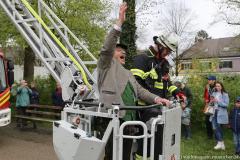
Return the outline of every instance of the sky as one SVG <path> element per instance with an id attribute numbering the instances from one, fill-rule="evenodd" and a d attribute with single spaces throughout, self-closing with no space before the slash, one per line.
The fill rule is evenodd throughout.
<path id="1" fill-rule="evenodd" d="M 213 39 L 218 38 L 228 37 L 235 36 L 239 33 L 240 29 L 240 26 L 232 26 L 228 25 L 224 22 L 220 22 L 215 24 L 210 25 L 214 20 L 218 11 L 218 7 L 217 6 L 213 1 L 214 0 L 177 0 L 179 3 L 180 1 L 184 2 L 186 7 L 191 9 L 193 14 L 194 14 L 194 30 L 198 31 L 202 29 L 206 31 Z M 137 40 L 137 44 L 138 48 L 143 49 L 148 48 L 148 46 L 152 44 L 152 36 L 157 35 L 161 32 L 158 30 L 156 30 L 156 24 L 157 16 L 147 16 L 149 17 L 143 17 L 147 19 L 149 18 L 152 22 L 144 28 L 141 28 L 141 31 L 144 32 L 144 39 L 139 39 Z M 158 16 L 161 16 L 161 13 L 165 11 L 164 10 L 163 7 L 167 6 L 171 0 L 165 0 L 165 1 L 164 5 L 160 5 L 158 6 L 159 14 Z M 140 4 L 145 0 L 135 0 Z M 121 0 L 117 0 L 114 2 L 121 3 Z M 140 17 L 137 17 L 137 22 L 139 18 Z M 154 0 L 157 1 L 161 1 L 159 0 Z"/>
<path id="2" fill-rule="evenodd" d="M 215 17 L 218 11 L 218 8 L 216 4 L 211 0 L 185 0 L 185 2 L 186 6 L 187 6 L 193 10 L 197 16 L 196 18 L 198 22 L 198 28 L 201 28 L 207 31 L 209 35 L 213 38 L 220 38 L 225 37 L 232 36 L 236 35 L 237 31 L 237 28 L 240 29 L 240 27 L 234 27 L 227 24 L 223 22 L 212 25 L 209 24 L 214 21 L 214 17 Z"/>

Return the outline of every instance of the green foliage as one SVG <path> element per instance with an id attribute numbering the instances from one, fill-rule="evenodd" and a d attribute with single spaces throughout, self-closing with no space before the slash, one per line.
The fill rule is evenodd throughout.
<path id="1" fill-rule="evenodd" d="M 110 6 L 111 6 L 110 2 L 104 1 L 94 0 L 88 1 L 90 0 L 80 0 L 82 1 L 76 0 L 67 1 L 57 0 L 47 0 L 46 2 L 55 13 L 70 29 L 86 46 L 88 46 L 89 50 L 94 53 L 98 53 L 103 43 L 104 38 L 106 33 L 106 30 L 111 22 L 107 20 L 110 10 Z"/>
<path id="2" fill-rule="evenodd" d="M 34 82 L 35 86 L 39 93 L 40 100 L 40 104 L 47 104 L 52 105 L 52 93 L 54 92 L 56 84 L 55 80 L 51 77 L 53 76 L 46 77 L 48 78 L 44 77 L 37 76 L 36 78 L 35 76 Z M 11 103 L 11 107 L 13 115 L 15 111 L 15 109 L 14 111 L 16 100 L 16 90 L 18 86 L 19 88 L 19 84 L 15 82 L 15 86 L 12 88 L 10 101 Z M 32 82 L 27 83 L 30 85 L 31 83 Z"/>
<path id="3" fill-rule="evenodd" d="M 216 69 L 217 69 L 219 64 L 219 60 L 217 59 L 209 59 L 208 62 L 201 62 L 197 59 L 193 59 L 192 62 L 192 68 L 194 68 L 187 73 L 185 73 L 187 80 L 187 85 L 192 91 L 194 100 L 193 98 L 192 118 L 192 122 L 199 125 L 204 125 L 204 119 L 205 117 L 202 111 L 204 107 L 204 99 L 203 95 L 204 93 L 204 89 L 207 84 L 207 79 L 206 79 L 208 75 L 214 75 L 216 76 L 218 81 L 222 82 L 225 88 L 229 95 L 230 99 L 230 105 L 228 106 L 228 110 L 229 110 L 233 107 L 234 103 L 234 99 L 239 95 L 240 95 L 240 88 L 238 87 L 240 84 L 240 75 L 238 74 L 224 74 L 218 73 Z"/>
<path id="4" fill-rule="evenodd" d="M 73 32 L 80 40 L 84 44 L 87 46 L 92 53 L 98 53 L 103 43 L 106 31 L 110 24 L 110 20 L 108 20 L 108 16 L 110 12 L 111 4 L 108 0 L 90 0 L 92 1 L 86 0 L 80 0 L 82 1 L 76 0 L 67 1 L 57 0 L 44 0 L 47 4 L 56 14 Z M 11 22 L 10 20 L 1 7 L 0 9 L 0 19 L 1 23 L 0 34 L 1 32 L 0 41 L 0 46 L 6 47 L 7 41 L 12 40 L 15 45 L 19 47 L 23 50 L 26 48 L 27 44 Z M 38 0 L 30 1 L 33 8 L 37 11 L 37 5 Z M 46 16 L 42 15 L 44 20 L 46 20 Z M 45 22 L 48 24 L 48 21 Z"/>
<path id="5" fill-rule="evenodd" d="M 135 0 L 124 0 L 127 2 L 128 6 L 127 12 L 126 15 L 126 20 L 124 24 L 123 24 L 121 37 L 120 39 L 120 43 L 122 43 L 128 46 L 128 53 L 126 57 L 126 68 L 132 68 L 132 62 L 133 56 L 137 54 L 136 51 L 136 29 L 137 29 L 135 21 L 136 20 L 135 5 Z"/>
<path id="6" fill-rule="evenodd" d="M 194 124 L 203 125 L 204 125 L 204 115 L 202 112 L 204 105 L 203 95 L 204 93 L 204 87 L 205 87 L 207 83 L 207 78 L 206 80 L 208 74 L 191 74 L 193 75 L 189 75 L 188 82 L 187 86 L 192 90 L 194 101 L 193 99 L 192 117 L 192 121 Z M 240 75 L 228 74 L 213 74 L 216 75 L 218 81 L 223 82 L 223 84 L 225 88 L 229 95 L 230 100 L 230 104 L 228 107 L 228 112 L 232 108 L 234 104 L 234 99 L 235 101 L 236 97 L 240 95 L 240 87 L 239 89 L 240 83 Z"/>
<path id="7" fill-rule="evenodd" d="M 7 46 L 7 42 L 12 41 L 14 42 L 20 46 L 26 46 L 26 44 L 25 42 L 18 31 L 17 31 L 15 27 L 11 22 L 10 20 L 1 7 L 0 8 L 0 19 L 1 23 L 0 32 L 1 36 L 0 37 L 0 46 L 5 47 Z"/>
<path id="8" fill-rule="evenodd" d="M 51 106 L 52 102 L 52 93 L 54 92 L 56 84 L 55 80 L 50 76 L 47 78 L 41 77 L 39 76 L 34 78 L 36 79 L 34 80 L 36 88 L 39 92 L 40 96 L 40 104 L 50 104 Z"/>

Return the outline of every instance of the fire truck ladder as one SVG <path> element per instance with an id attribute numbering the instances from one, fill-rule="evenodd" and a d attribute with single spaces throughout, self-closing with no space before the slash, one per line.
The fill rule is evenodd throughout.
<path id="1" fill-rule="evenodd" d="M 26 0 L 0 0 L 0 5 L 10 18 L 16 27 L 20 32 L 32 49 L 37 56 L 43 63 L 48 69 L 55 80 L 61 84 L 63 91 L 62 90 L 64 100 L 80 100 L 88 98 L 92 98 L 94 94 L 94 89 L 91 88 L 96 84 L 96 81 L 87 68 L 85 64 L 91 65 L 96 64 L 97 60 L 91 52 L 83 44 L 69 29 L 54 13 L 44 2 L 43 0 L 38 0 L 38 12 L 35 11 L 30 3 Z M 84 61 L 78 56 L 80 55 L 88 58 L 88 61 Z"/>

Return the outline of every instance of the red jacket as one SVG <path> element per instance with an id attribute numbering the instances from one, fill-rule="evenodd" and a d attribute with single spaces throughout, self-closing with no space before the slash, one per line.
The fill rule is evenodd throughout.
<path id="1" fill-rule="evenodd" d="M 213 87 L 208 86 L 210 85 L 206 85 L 204 92 L 204 100 L 205 104 L 210 102 L 210 96 L 215 90 L 215 88 Z M 210 94 L 209 92 L 210 90 Z"/>
<path id="2" fill-rule="evenodd" d="M 207 102 L 208 104 L 210 100 L 209 91 L 209 85 L 207 85 L 205 86 L 204 95 L 204 99 L 205 105 Z"/>

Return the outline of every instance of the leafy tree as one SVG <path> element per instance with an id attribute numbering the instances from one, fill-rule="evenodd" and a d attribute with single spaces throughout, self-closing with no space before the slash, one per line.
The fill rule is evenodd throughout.
<path id="1" fill-rule="evenodd" d="M 205 30 L 202 30 L 198 31 L 196 36 L 195 39 L 195 43 L 201 40 L 210 39 L 211 39 L 211 36 L 210 38 L 208 34 Z"/>
<path id="2" fill-rule="evenodd" d="M 128 68 L 132 68 L 132 60 L 134 55 L 136 55 L 136 29 L 137 29 L 135 21 L 136 20 L 135 7 L 135 0 L 126 0 L 128 7 L 126 15 L 126 20 L 124 24 L 123 24 L 121 37 L 120 38 L 120 43 L 122 43 L 128 46 L 128 53 L 126 59 L 126 67 Z"/>
<path id="3" fill-rule="evenodd" d="M 9 43 L 9 41 L 13 41 L 13 44 L 15 41 L 15 43 L 20 45 L 23 46 L 23 39 L 20 35 L 20 34 L 12 24 L 10 20 L 1 7 L 0 8 L 0 19 L 1 23 L 0 32 L 1 34 L 0 39 L 0 43 L 1 47 L 6 48 Z"/>
<path id="4" fill-rule="evenodd" d="M 0 10 L 0 20 L 2 23 L 1 22 L 0 32 L 1 34 L 0 39 L 0 43 L 3 49 L 4 48 L 10 47 L 17 48 L 22 48 L 17 50 L 21 52 L 19 52 L 18 55 L 14 55 L 14 57 L 18 57 L 18 63 L 22 65 L 25 59 L 24 68 L 24 73 L 23 77 L 28 81 L 32 81 L 33 80 L 34 60 L 34 56 L 31 49 L 30 48 L 23 39 L 19 32 L 16 29 L 8 17 L 5 13 L 1 7 Z"/>
<path id="5" fill-rule="evenodd" d="M 100 1 L 98 0 L 90 0 L 92 1 L 84 0 L 80 0 L 82 1 L 76 0 L 67 1 L 57 0 L 46 0 L 46 2 L 58 16 L 75 34 L 89 49 L 92 52 L 96 54 L 100 49 L 103 42 L 106 30 L 110 22 L 106 21 L 108 13 L 110 7 L 110 3 L 105 0 Z M 25 54 L 24 78 L 28 80 L 33 80 L 33 63 L 28 62 L 34 62 L 34 54 L 30 55 L 32 51 L 31 51 L 29 47 L 18 32 L 11 23 L 9 19 L 1 9 L 0 14 L 1 27 L 0 30 L 1 35 L 0 38 L 0 42 L 3 47 L 6 47 L 9 40 L 13 41 L 15 45 L 23 49 Z M 32 0 L 31 2 L 36 11 L 38 0 Z"/>
<path id="6" fill-rule="evenodd" d="M 71 30 L 88 48 L 92 53 L 98 53 L 103 43 L 106 32 L 106 30 L 109 26 L 110 24 L 110 20 L 108 20 L 108 15 L 110 11 L 111 4 L 109 1 L 105 0 L 90 0 L 92 1 L 86 0 L 80 0 L 82 1 L 76 0 L 67 1 L 57 0 L 47 0 L 46 2 L 55 13 Z"/>
<path id="7" fill-rule="evenodd" d="M 120 42 L 125 44 L 129 47 L 129 52 L 126 59 L 126 66 L 127 68 L 131 68 L 132 64 L 132 60 L 133 56 L 137 54 L 136 51 L 136 41 L 139 36 L 141 42 L 145 42 L 146 35 L 147 37 L 148 35 L 144 33 L 148 25 L 150 25 L 151 21 L 149 18 L 151 16 L 156 16 L 160 13 L 158 9 L 160 4 L 164 3 L 164 0 L 145 0 L 141 1 L 135 0 L 125 0 L 128 4 L 128 8 L 126 17 L 126 21 L 123 26 L 123 32 L 120 39 Z"/>

